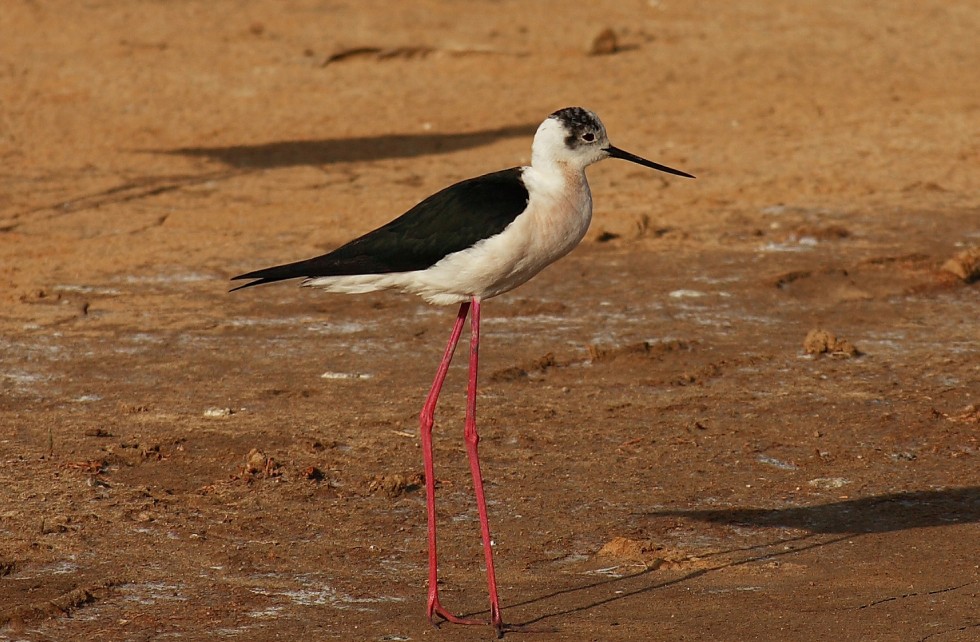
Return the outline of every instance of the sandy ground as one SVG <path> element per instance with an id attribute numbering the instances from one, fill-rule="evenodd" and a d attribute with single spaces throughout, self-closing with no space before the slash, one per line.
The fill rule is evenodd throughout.
<path id="1" fill-rule="evenodd" d="M 0 638 L 15 640 L 277 639 L 476 640 L 491 637 L 486 627 L 431 627 L 424 619 L 426 544 L 416 417 L 455 313 L 401 294 L 342 297 L 283 285 L 227 294 L 231 275 L 320 253 L 385 222 L 451 181 L 528 162 L 531 134 L 548 112 L 576 103 L 598 111 L 616 145 L 699 176 L 691 182 L 612 160 L 590 169 L 597 220 L 581 248 L 528 284 L 485 305 L 480 404 L 483 453 L 505 619 L 533 630 L 507 638 L 537 640 L 975 640 L 980 638 L 980 292 L 967 267 L 945 262 L 980 245 L 980 11 L 974 2 L 516 2 L 8 2 L 0 12 Z M 465 367 L 453 366 L 438 416 L 436 449 L 444 601 L 461 613 L 487 616 L 479 536 L 461 436 Z M 593 39 L 608 27 L 616 36 L 612 53 L 589 55 Z"/>

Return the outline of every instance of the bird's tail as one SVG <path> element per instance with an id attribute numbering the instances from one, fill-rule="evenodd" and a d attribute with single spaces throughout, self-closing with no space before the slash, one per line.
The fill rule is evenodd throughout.
<path id="1" fill-rule="evenodd" d="M 322 265 L 314 265 L 315 258 L 257 270 L 232 277 L 231 281 L 239 280 L 254 279 L 252 282 L 240 285 L 230 290 L 232 292 L 249 287 L 291 279 L 308 277 L 317 272 L 322 270 Z M 313 269 L 317 267 L 321 269 Z"/>

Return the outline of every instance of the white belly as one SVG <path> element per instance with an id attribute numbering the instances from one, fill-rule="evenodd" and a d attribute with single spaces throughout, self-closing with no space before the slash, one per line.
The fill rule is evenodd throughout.
<path id="1" fill-rule="evenodd" d="M 592 208 L 591 194 L 584 173 L 551 172 L 544 174 L 526 167 L 523 177 L 530 194 L 528 208 L 500 233 L 482 241 L 470 248 L 449 255 L 428 269 L 414 272 L 315 278 L 303 283 L 337 292 L 360 293 L 389 288 L 395 288 L 420 295 L 430 303 L 446 305 L 465 301 L 472 297 L 486 299 L 514 289 L 569 252 L 582 240 L 591 222 Z"/>
<path id="2" fill-rule="evenodd" d="M 464 301 L 472 296 L 485 299 L 504 293 L 524 283 L 577 246 L 584 236 L 591 221 L 592 208 L 591 195 L 584 174 L 572 184 L 567 180 L 576 177 L 565 177 L 562 186 L 538 185 L 528 169 L 524 176 L 531 195 L 528 209 L 499 234 L 483 241 L 471 248 L 448 256 L 428 270 L 413 273 L 416 283 L 407 288 L 433 303 L 452 303 Z"/>

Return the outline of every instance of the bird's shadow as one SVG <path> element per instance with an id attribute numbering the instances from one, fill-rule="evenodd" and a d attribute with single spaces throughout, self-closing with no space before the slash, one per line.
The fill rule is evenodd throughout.
<path id="1" fill-rule="evenodd" d="M 644 514 L 650 517 L 682 517 L 706 522 L 761 527 L 783 527 L 804 529 L 812 533 L 846 533 L 851 534 L 876 533 L 980 521 L 980 487 L 966 487 L 943 490 L 910 491 L 816 505 L 773 509 L 757 508 L 744 508 L 659 511 Z"/>
<path id="2" fill-rule="evenodd" d="M 677 577 L 658 579 L 654 565 L 632 574 L 584 583 L 513 604 L 509 608 L 537 606 L 544 612 L 526 619 L 517 626 L 532 629 L 536 625 L 575 613 L 580 613 L 682 583 L 718 571 L 756 562 L 784 557 L 850 540 L 863 535 L 927 527 L 980 522 L 980 486 L 928 491 L 911 491 L 808 506 L 781 508 L 740 508 L 654 511 L 640 514 L 638 518 L 678 517 L 725 525 L 803 529 L 808 533 L 792 537 L 782 537 L 766 543 L 720 551 L 698 556 L 700 560 L 717 559 L 717 563 L 703 566 Z M 586 603 L 573 606 L 564 603 L 549 610 L 547 602 L 580 594 Z"/>
<path id="3" fill-rule="evenodd" d="M 362 162 L 398 158 L 412 158 L 429 155 L 443 154 L 486 145 L 507 138 L 531 136 L 536 130 L 538 124 L 520 124 L 472 132 L 445 133 L 397 134 L 377 136 L 281 141 L 245 145 L 184 147 L 168 150 L 149 150 L 155 153 L 205 158 L 239 169 L 270 169 L 306 165 L 322 165 L 346 162 Z"/>
<path id="4" fill-rule="evenodd" d="M 50 219 L 114 204 L 137 201 L 206 183 L 213 184 L 258 171 L 307 165 L 320 166 L 349 162 L 361 162 L 442 154 L 488 145 L 503 139 L 531 136 L 536 130 L 538 124 L 519 124 L 470 132 L 407 134 L 394 134 L 361 137 L 279 141 L 223 146 L 199 146 L 170 149 L 147 149 L 129 150 L 136 153 L 160 154 L 201 158 L 220 163 L 224 166 L 196 173 L 135 176 L 104 189 L 75 195 L 59 201 L 39 204 L 0 220 L 0 232 L 12 231 L 27 222 Z"/>

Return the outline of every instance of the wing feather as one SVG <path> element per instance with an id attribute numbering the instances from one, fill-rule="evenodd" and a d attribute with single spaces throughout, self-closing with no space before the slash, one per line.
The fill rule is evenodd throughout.
<path id="1" fill-rule="evenodd" d="M 523 168 L 511 168 L 460 182 L 430 196 L 393 221 L 326 254 L 302 261 L 266 268 L 236 276 L 231 280 L 256 279 L 236 289 L 294 278 L 406 272 L 427 269 L 448 255 L 468 248 L 480 241 L 500 233 L 527 208 L 529 194 L 521 178 Z"/>

